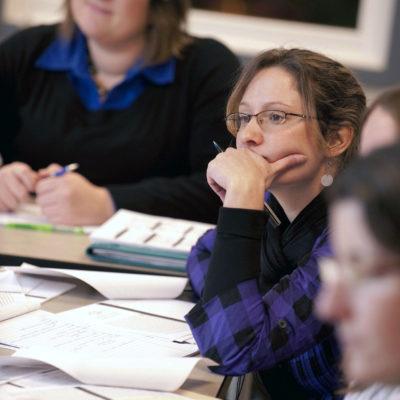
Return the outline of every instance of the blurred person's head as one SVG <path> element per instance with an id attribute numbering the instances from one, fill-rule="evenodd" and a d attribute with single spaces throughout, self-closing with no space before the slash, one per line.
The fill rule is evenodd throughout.
<path id="1" fill-rule="evenodd" d="M 330 192 L 330 216 L 331 238 L 336 260 L 321 266 L 322 287 L 317 302 L 317 310 L 320 316 L 336 325 L 343 352 L 343 369 L 348 380 L 365 386 L 374 382 L 400 383 L 400 175 L 400 144 L 380 149 L 363 158 L 358 159 L 338 178 Z"/>
<path id="2" fill-rule="evenodd" d="M 149 65 L 164 62 L 172 56 L 179 56 L 185 45 L 191 41 L 185 30 L 186 17 L 189 6 L 188 0 L 113 0 L 106 1 L 99 0 L 65 0 L 67 14 L 61 29 L 64 36 L 70 37 L 77 26 L 88 39 L 110 47 L 124 46 L 128 42 L 140 41 L 143 43 L 144 59 Z"/>
<path id="3" fill-rule="evenodd" d="M 392 144 L 400 139 L 400 88 L 395 88 L 385 92 L 376 99 L 370 106 L 365 116 L 361 134 L 360 153 L 365 155 L 380 147 Z"/>
<path id="4" fill-rule="evenodd" d="M 281 174 L 272 184 L 271 192 L 285 185 L 297 185 L 314 180 L 314 185 L 320 185 L 321 178 L 326 172 L 327 166 L 333 176 L 355 155 L 358 147 L 361 120 L 365 107 L 365 98 L 362 88 L 350 70 L 336 61 L 316 52 L 303 49 L 289 49 L 279 48 L 264 52 L 248 63 L 241 75 L 230 97 L 227 107 L 227 127 L 236 138 L 237 148 L 248 148 L 272 162 L 293 153 L 303 154 L 308 158 L 306 162 Z M 248 117 L 257 114 L 257 119 Z"/>

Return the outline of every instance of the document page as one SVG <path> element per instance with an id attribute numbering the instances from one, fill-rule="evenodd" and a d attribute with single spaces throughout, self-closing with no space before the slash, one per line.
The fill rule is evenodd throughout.
<path id="1" fill-rule="evenodd" d="M 13 271 L 10 271 L 3 268 L 0 271 L 0 321 L 2 321 L 40 308 L 40 302 L 32 299 L 28 299 L 25 295 Z M 1 342 L 1 335 L 0 340 Z"/>
<path id="2" fill-rule="evenodd" d="M 103 385 L 115 387 L 124 387 L 151 390 L 176 391 L 184 383 L 196 365 L 202 366 L 203 370 L 207 365 L 216 365 L 208 360 L 191 357 L 139 357 L 121 356 L 114 358 L 97 356 L 66 352 L 62 352 L 55 350 L 44 351 L 43 347 L 18 350 L 11 359 L 39 360 L 48 365 L 54 366 L 80 382 L 92 385 Z"/>
<path id="3" fill-rule="evenodd" d="M 46 279 L 40 276 L 34 276 L 26 274 L 17 274 L 17 279 L 26 297 L 31 298 L 37 299 L 41 303 L 48 301 L 76 287 L 76 285 L 70 282 L 65 282 L 59 281 L 52 279 Z"/>
<path id="4" fill-rule="evenodd" d="M 190 329 L 185 322 L 157 316 L 131 310 L 118 308 L 100 303 L 96 303 L 67 311 L 57 314 L 64 319 L 86 321 L 86 323 L 101 324 L 108 324 L 108 325 L 142 332 L 159 336 L 179 339 L 183 336 L 191 333 Z"/>
<path id="5" fill-rule="evenodd" d="M 117 307 L 146 313 L 182 321 L 186 321 L 184 317 L 195 305 L 195 303 L 175 299 L 169 300 L 157 300 L 148 299 L 144 300 L 107 300 L 100 303 L 110 305 Z"/>
<path id="6" fill-rule="evenodd" d="M 117 388 L 100 386 L 86 385 L 81 385 L 74 387 L 56 387 L 52 386 L 48 387 L 30 388 L 18 388 L 7 384 L 5 387 L 0 387 L 0 398 L 3 400 L 89 400 L 192 400 L 194 397 L 188 397 L 173 393 L 157 391 Z M 210 397 L 196 395 L 196 399 L 208 400 Z"/>
<path id="7" fill-rule="evenodd" d="M 95 289 L 106 298 L 111 299 L 170 299 L 178 297 L 183 291 L 187 282 L 187 278 L 151 275 L 128 273 L 106 272 L 96 271 L 40 268 L 25 263 L 15 272 L 19 273 L 26 273 L 45 276 L 72 277 L 81 280 Z"/>
<path id="8" fill-rule="evenodd" d="M 175 343 L 169 339 L 157 334 L 147 335 L 142 332 L 105 325 L 93 325 L 89 322 L 66 319 L 61 314 L 53 314 L 40 310 L 6 321 L 0 322 L 0 334 L 1 342 L 19 348 L 39 347 L 43 349 L 54 350 L 75 354 L 85 354 L 89 356 L 98 356 L 116 358 L 125 356 L 130 357 L 182 357 L 196 352 L 197 348 L 194 344 Z"/>

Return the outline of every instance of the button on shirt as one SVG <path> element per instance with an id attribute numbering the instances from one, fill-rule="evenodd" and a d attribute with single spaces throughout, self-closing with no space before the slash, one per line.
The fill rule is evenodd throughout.
<path id="1" fill-rule="evenodd" d="M 156 65 L 143 67 L 143 62 L 141 59 L 131 67 L 127 72 L 123 81 L 109 91 L 103 102 L 100 97 L 96 85 L 89 71 L 89 61 L 87 45 L 85 36 L 77 29 L 71 40 L 67 40 L 60 37 L 53 41 L 45 51 L 40 56 L 34 65 L 38 68 L 51 71 L 60 71 L 67 72 L 70 79 L 74 87 L 86 108 L 93 111 L 101 110 L 122 109 L 129 107 L 141 94 L 147 86 L 151 84 L 158 85 L 166 85 L 174 82 L 176 62 L 175 58 L 170 59 L 164 63 Z"/>

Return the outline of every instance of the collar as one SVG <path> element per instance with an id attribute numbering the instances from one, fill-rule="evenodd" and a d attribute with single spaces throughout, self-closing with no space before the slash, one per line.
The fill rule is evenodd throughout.
<path id="1" fill-rule="evenodd" d="M 72 39 L 68 40 L 58 36 L 45 50 L 36 61 L 35 66 L 41 69 L 53 71 L 62 71 L 69 72 L 73 75 L 82 78 L 90 78 L 88 63 L 88 54 L 86 38 L 80 30 L 76 29 Z M 126 73 L 125 81 L 130 80 L 140 75 L 144 76 L 147 80 L 157 85 L 165 85 L 173 82 L 175 76 L 176 58 L 172 58 L 161 64 L 144 67 L 141 60 L 134 64 Z"/>

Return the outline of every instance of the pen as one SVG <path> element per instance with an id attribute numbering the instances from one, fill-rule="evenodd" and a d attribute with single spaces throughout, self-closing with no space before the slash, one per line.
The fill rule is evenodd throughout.
<path id="1" fill-rule="evenodd" d="M 282 223 L 278 217 L 265 200 L 264 202 L 264 208 L 266 212 L 270 215 L 272 222 L 276 228 L 278 226 Z M 213 144 L 218 153 L 222 153 L 223 151 L 221 147 L 216 143 L 218 142 L 213 141 Z"/>
<path id="2" fill-rule="evenodd" d="M 67 165 L 60 168 L 58 170 L 51 174 L 52 177 L 57 177 L 62 176 L 66 173 L 74 171 L 77 169 L 78 169 L 79 165 L 78 163 L 74 163 Z"/>
<path id="3" fill-rule="evenodd" d="M 40 231 L 45 232 L 57 232 L 68 233 L 81 234 L 85 234 L 84 227 L 77 227 L 62 225 L 55 225 L 43 223 L 44 224 L 38 223 L 39 224 L 33 223 L 29 223 L 15 222 L 13 223 L 7 223 L 4 225 L 6 228 L 19 229 L 23 229 Z"/>

